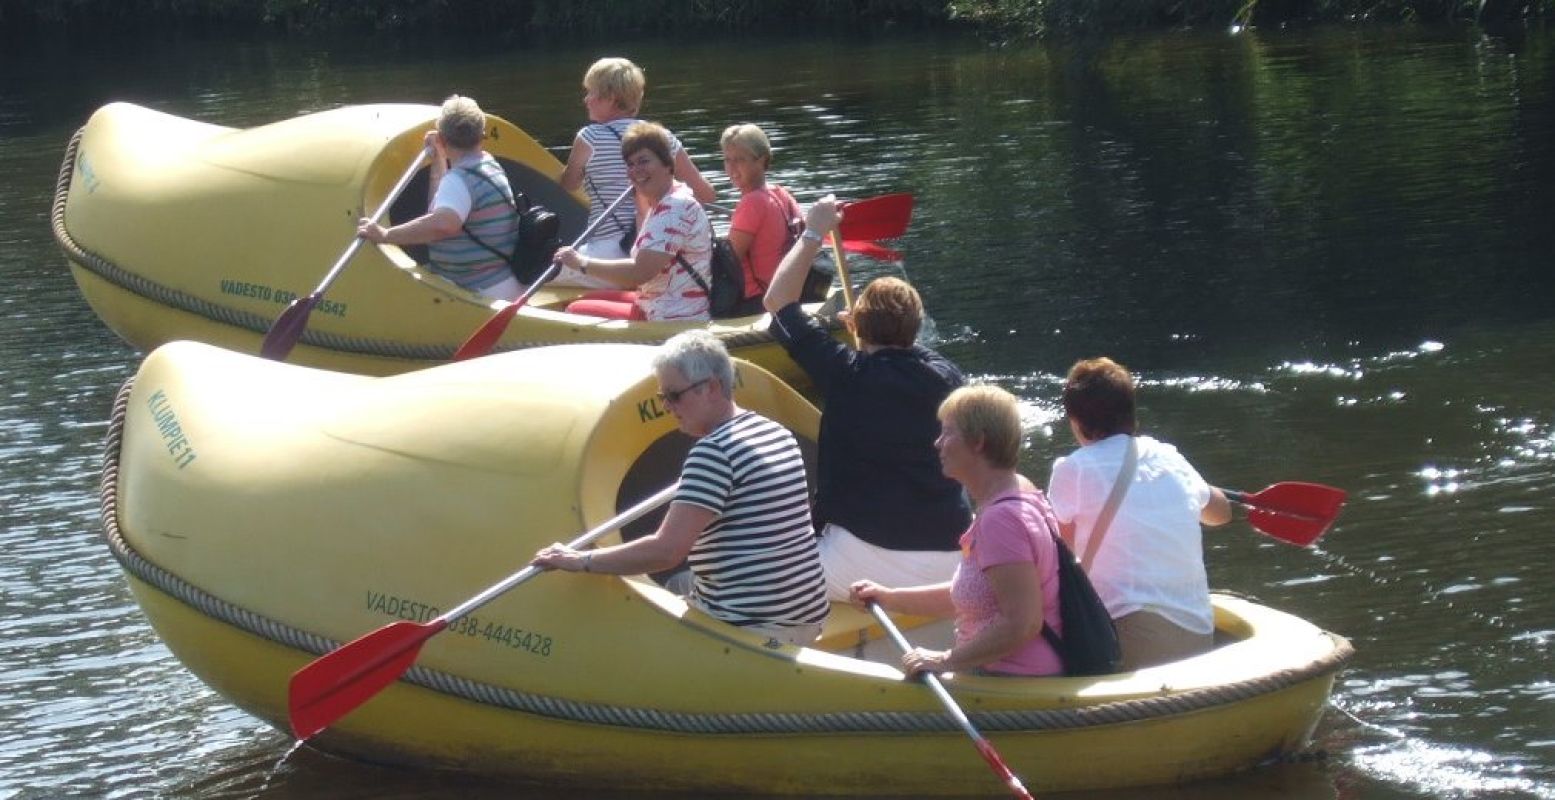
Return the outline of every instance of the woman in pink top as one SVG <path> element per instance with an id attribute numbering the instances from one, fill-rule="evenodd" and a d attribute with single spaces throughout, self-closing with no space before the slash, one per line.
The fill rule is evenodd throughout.
<path id="1" fill-rule="evenodd" d="M 771 164 L 771 148 L 768 138 L 762 129 L 752 124 L 740 124 L 728 127 L 721 136 L 721 145 L 726 173 L 741 195 L 732 217 L 728 239 L 745 272 L 745 290 L 738 314 L 753 314 L 762 312 L 762 298 L 782 257 L 803 228 L 803 214 L 790 194 L 780 186 L 767 183 L 766 176 Z"/>
<path id="2" fill-rule="evenodd" d="M 1026 676 L 1061 674 L 1061 659 L 1040 634 L 1045 624 L 1062 637 L 1058 600 L 1057 550 L 1053 538 L 1056 522 L 1044 496 L 1015 473 L 1022 435 L 1016 398 L 996 386 L 976 385 L 957 389 L 940 405 L 941 434 L 936 443 L 944 473 L 962 484 L 978 508 L 976 519 L 961 539 L 962 561 L 949 582 L 917 587 L 886 588 L 865 579 L 852 585 L 854 602 L 874 601 L 890 611 L 928 617 L 955 617 L 956 639 L 952 649 L 944 651 L 916 648 L 902 656 L 908 673 L 973 670 L 984 674 Z"/>

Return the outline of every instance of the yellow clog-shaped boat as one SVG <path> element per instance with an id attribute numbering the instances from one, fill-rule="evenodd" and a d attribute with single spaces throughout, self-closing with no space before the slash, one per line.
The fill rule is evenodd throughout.
<path id="1" fill-rule="evenodd" d="M 581 345 L 523 350 L 386 378 L 345 375 L 271 362 L 194 343 L 173 343 L 151 354 L 115 406 L 104 475 L 105 534 L 146 615 L 179 659 L 238 707 L 285 729 L 288 677 L 319 654 L 397 619 L 427 621 L 519 569 L 536 549 L 599 524 L 673 481 L 690 442 L 656 400 L 647 346 Z M 711 619 L 645 578 L 556 573 L 525 582 L 428 641 L 410 672 L 311 741 L 322 750 L 373 761 L 512 776 L 543 783 L 650 790 L 827 795 L 992 793 L 998 789 L 981 758 L 927 690 L 889 665 L 850 657 L 871 620 L 858 610 L 835 607 L 824 637 L 814 649 L 779 645 Z M 1174 664 L 1109 677 L 1023 679 L 956 676 L 947 685 L 1034 792 L 1179 782 L 1233 772 L 1302 749 L 1325 707 L 1335 674 L 1352 652 L 1346 641 L 1297 618 L 1238 598 L 1215 597 L 1220 644 L 1212 653 Z M 737 402 L 790 426 L 810 456 L 819 425 L 815 408 L 761 367 L 738 361 Z M 649 518 L 604 541 L 650 529 Z"/>
<path id="2" fill-rule="evenodd" d="M 437 106 L 407 104 L 350 106 L 243 130 L 194 121 L 125 103 L 114 103 L 97 110 L 67 146 L 53 205 L 52 228 L 80 289 L 95 312 L 126 341 L 147 351 L 170 340 L 189 339 L 256 354 L 264 334 L 289 301 L 312 292 L 355 235 L 356 220 L 380 206 L 422 147 L 424 133 L 436 124 Z M 360 374 L 390 375 L 446 361 L 502 305 L 462 289 L 424 269 L 425 248 L 364 245 L 311 313 L 300 344 L 288 358 L 295 363 Z M 545 287 L 521 310 L 494 349 L 499 351 L 558 343 L 611 342 L 657 343 L 695 323 L 609 321 L 562 311 L 582 290 Z M 561 216 L 563 243 L 583 231 L 587 210 L 580 195 L 566 193 L 556 182 L 563 166 L 521 129 L 493 115 L 484 147 L 502 162 L 515 187 Z M 709 327 L 736 353 L 806 387 L 809 383 L 766 332 L 766 315 L 715 321 Z M 390 208 L 389 219 L 401 223 L 426 211 L 427 171 L 424 166 Z"/>

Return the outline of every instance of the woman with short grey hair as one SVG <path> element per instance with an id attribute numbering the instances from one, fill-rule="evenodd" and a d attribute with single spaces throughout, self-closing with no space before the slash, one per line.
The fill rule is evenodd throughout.
<path id="1" fill-rule="evenodd" d="M 366 218 L 360 220 L 357 234 L 376 244 L 428 245 L 430 271 L 465 289 L 492 298 L 511 301 L 523 290 L 508 262 L 518 244 L 519 222 L 512 188 L 501 165 L 480 147 L 487 127 L 485 114 L 473 99 L 454 94 L 444 101 L 434 130 L 425 134 L 425 145 L 434 151 L 429 184 L 433 191 L 427 213 L 408 222 L 386 228 Z"/>
<path id="2" fill-rule="evenodd" d="M 828 609 L 819 554 L 811 523 L 805 467 L 796 439 L 788 430 L 761 415 L 739 408 L 733 401 L 734 370 L 723 344 L 707 331 L 693 330 L 671 337 L 653 361 L 660 403 L 675 417 L 684 433 L 697 438 L 683 463 L 678 490 L 660 526 L 653 534 L 611 547 L 579 551 L 557 542 L 540 550 L 531 563 L 545 569 L 623 575 L 665 571 L 687 562 L 691 575 L 687 601 L 710 616 L 783 643 L 806 646 L 819 637 Z"/>

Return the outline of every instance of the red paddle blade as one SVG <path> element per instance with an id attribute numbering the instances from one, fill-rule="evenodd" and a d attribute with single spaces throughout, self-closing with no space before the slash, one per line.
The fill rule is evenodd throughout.
<path id="1" fill-rule="evenodd" d="M 870 241 L 895 238 L 903 235 L 908 228 L 914 203 L 913 195 L 905 193 L 895 193 L 842 204 L 842 219 L 838 228 L 844 241 Z"/>
<path id="2" fill-rule="evenodd" d="M 424 624 L 407 621 L 397 621 L 363 636 L 311 662 L 292 675 L 288 695 L 290 724 L 297 739 L 306 740 L 317 734 L 397 680 L 415 661 L 424 642 L 447 626 L 445 621 L 436 619 Z"/>
<path id="3" fill-rule="evenodd" d="M 316 292 L 293 300 L 271 325 L 261 344 L 260 355 L 264 358 L 277 361 L 284 360 L 299 341 L 306 327 L 309 315 L 320 299 L 320 295 Z"/>
<path id="4" fill-rule="evenodd" d="M 1297 482 L 1282 482 L 1270 486 L 1254 494 L 1244 495 L 1241 502 L 1250 507 L 1248 518 L 1250 523 L 1259 530 L 1284 541 L 1300 546 L 1308 546 L 1324 534 L 1333 523 L 1347 497 L 1345 490 L 1320 484 Z"/>
<path id="5" fill-rule="evenodd" d="M 875 242 L 850 240 L 844 239 L 841 244 L 844 250 L 881 261 L 893 262 L 902 260 L 903 254 L 899 251 L 886 248 Z"/>
<path id="6" fill-rule="evenodd" d="M 454 354 L 453 361 L 460 361 L 487 355 L 501 338 L 522 304 L 521 302 L 513 302 L 503 307 L 469 337 Z"/>

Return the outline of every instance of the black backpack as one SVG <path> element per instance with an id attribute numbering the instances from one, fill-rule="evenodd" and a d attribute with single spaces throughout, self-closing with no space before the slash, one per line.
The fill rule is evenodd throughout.
<path id="1" fill-rule="evenodd" d="M 677 260 L 709 298 L 711 316 L 715 318 L 725 317 L 736 311 L 744 298 L 745 286 L 745 272 L 728 238 L 715 236 L 712 239 L 710 266 L 712 279 L 711 286 L 695 271 L 681 254 L 675 255 Z"/>
<path id="2" fill-rule="evenodd" d="M 518 236 L 513 254 L 505 254 L 480 239 L 465 225 L 461 226 L 463 232 L 482 248 L 504 260 L 518 281 L 526 286 L 532 284 L 551 262 L 559 246 L 560 221 L 556 214 L 543 206 L 531 203 L 524 193 L 510 186 L 511 194 L 502 191 L 498 184 L 482 172 L 464 166 L 465 170 L 487 181 L 507 199 L 518 216 Z"/>
<path id="3" fill-rule="evenodd" d="M 1058 565 L 1060 617 L 1065 634 L 1061 637 L 1044 622 L 1041 634 L 1062 660 L 1065 674 L 1069 676 L 1092 676 L 1114 674 L 1121 660 L 1121 650 L 1114 623 L 1078 560 L 1053 527 L 1047 513 L 1042 515 L 1057 549 Z"/>

